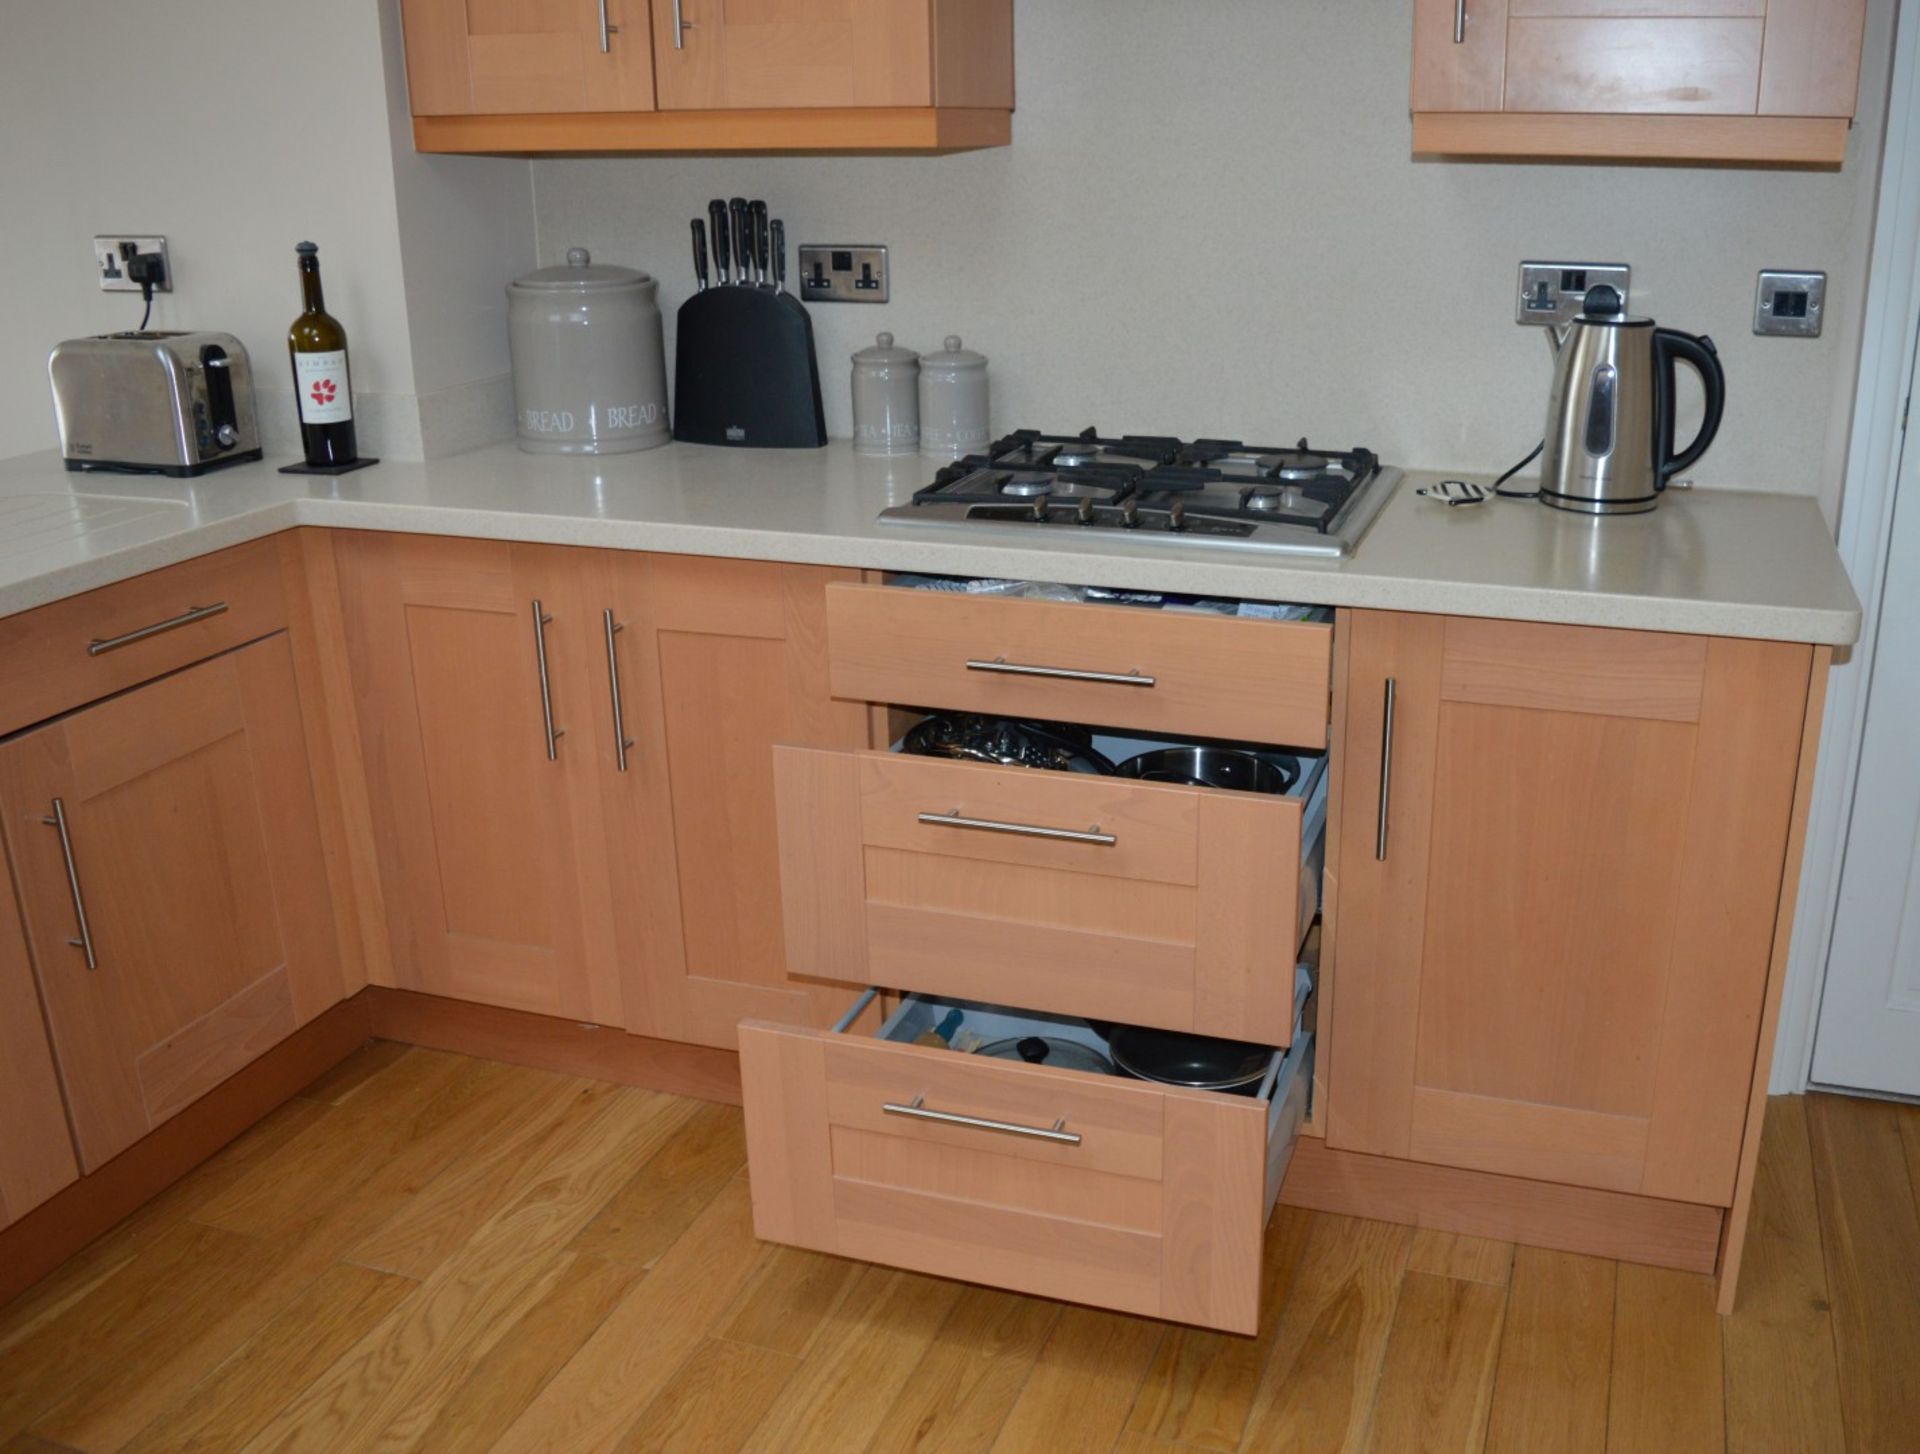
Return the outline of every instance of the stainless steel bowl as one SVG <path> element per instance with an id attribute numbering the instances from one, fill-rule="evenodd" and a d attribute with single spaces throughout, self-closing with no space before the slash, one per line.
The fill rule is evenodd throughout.
<path id="1" fill-rule="evenodd" d="M 1144 752 L 1117 765 L 1117 774 L 1143 780 L 1273 794 L 1285 793 L 1298 778 L 1300 769 L 1296 760 L 1286 756 L 1264 755 L 1241 749 L 1214 747 L 1170 747 Z"/>

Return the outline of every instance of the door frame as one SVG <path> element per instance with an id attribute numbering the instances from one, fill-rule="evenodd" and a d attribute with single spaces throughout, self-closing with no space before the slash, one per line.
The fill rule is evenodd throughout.
<path id="1" fill-rule="evenodd" d="M 1803 1093 L 1810 1085 L 1815 1028 L 1833 936 L 1846 841 L 1850 825 L 1891 539 L 1891 525 L 1920 329 L 1920 4 L 1899 7 L 1859 370 L 1837 538 L 1839 551 L 1863 607 L 1860 639 L 1831 674 L 1782 1010 L 1769 1086 L 1773 1093 Z"/>

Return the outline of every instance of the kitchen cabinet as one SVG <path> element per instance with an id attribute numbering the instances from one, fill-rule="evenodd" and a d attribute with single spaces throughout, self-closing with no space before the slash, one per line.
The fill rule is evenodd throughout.
<path id="1" fill-rule="evenodd" d="M 564 548 L 430 537 L 343 533 L 334 547 L 394 979 L 397 987 L 604 1024 L 622 1024 L 611 877 L 603 825 L 608 687 L 600 638 L 602 605 L 588 599 L 589 578 Z"/>
<path id="2" fill-rule="evenodd" d="M 1414 151 L 1501 157 L 1575 157 L 1839 165 L 1856 103 L 1866 5 L 1860 0 L 1415 0 L 1412 98 Z"/>
<path id="3" fill-rule="evenodd" d="M 741 1019 L 760 1016 L 809 1027 L 827 1024 L 846 997 L 845 987 L 790 976 L 781 912 L 781 866 L 775 831 L 774 744 L 856 749 L 867 743 L 865 707 L 830 697 L 825 654 L 825 592 L 830 582 L 856 580 L 857 572 L 818 567 L 684 556 L 607 556 L 619 630 L 613 641 L 633 748 L 610 815 L 611 857 L 625 868 L 621 892 L 627 1026 L 636 1033 L 733 1049 Z"/>
<path id="4" fill-rule="evenodd" d="M 1330 913 L 1335 920 L 1326 1145 L 1341 1150 L 1717 1207 L 1733 1204 L 1779 914 L 1790 911 L 1789 840 L 1814 661 L 1807 645 L 1356 610 L 1346 616 L 1345 720 L 1336 724 L 1343 774 Z"/>
<path id="5" fill-rule="evenodd" d="M 1011 0 L 652 0 L 466 0 L 402 0 L 416 148 L 423 151 L 533 154 L 595 152 L 946 151 L 1007 144 L 1013 100 Z"/>
<path id="6" fill-rule="evenodd" d="M 6 1108 L 7 1128 L 0 1140 L 0 1228 L 15 1221 L 77 1178 L 79 1173 L 43 1013 L 12 888 L 0 876 L 0 1104 Z"/>
<path id="7" fill-rule="evenodd" d="M 332 913 L 290 646 L 282 632 L 19 734 L 0 748 L 0 809 L 82 1169 L 91 1172 L 334 1003 L 342 995 Z"/>

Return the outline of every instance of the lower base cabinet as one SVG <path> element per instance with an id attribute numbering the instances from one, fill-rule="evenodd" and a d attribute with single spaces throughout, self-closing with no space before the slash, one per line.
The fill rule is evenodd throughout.
<path id="1" fill-rule="evenodd" d="M 0 808 L 82 1169 L 91 1172 L 341 998 L 342 986 L 315 802 L 288 638 L 281 632 L 32 730 L 0 746 Z"/>
<path id="2" fill-rule="evenodd" d="M 10 884 L 0 875 L 0 1104 L 7 1118 L 0 1139 L 0 1228 L 15 1221 L 76 1179 L 79 1173 L 23 930 Z"/>

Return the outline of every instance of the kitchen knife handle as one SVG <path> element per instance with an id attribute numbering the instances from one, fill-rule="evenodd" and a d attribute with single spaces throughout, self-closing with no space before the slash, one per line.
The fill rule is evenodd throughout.
<path id="1" fill-rule="evenodd" d="M 776 219 L 770 223 L 770 236 L 772 275 L 774 287 L 784 292 L 786 275 L 785 240 L 784 220 Z"/>
<path id="2" fill-rule="evenodd" d="M 769 244 L 769 221 L 767 204 L 762 200 L 753 200 L 749 205 L 753 242 L 755 281 L 759 286 L 766 286 L 770 276 Z"/>
<path id="3" fill-rule="evenodd" d="M 752 260 L 752 244 L 750 215 L 746 198 L 734 197 L 730 202 L 731 222 L 736 263 L 736 281 L 743 285 L 749 283 Z"/>
<path id="4" fill-rule="evenodd" d="M 697 217 L 691 220 L 692 247 L 694 264 L 699 290 L 705 290 L 710 286 L 707 246 L 706 225 L 703 219 Z"/>
<path id="5" fill-rule="evenodd" d="M 727 206 L 721 199 L 713 199 L 709 204 L 712 249 L 719 283 L 724 284 L 731 282 L 731 257 Z"/>

